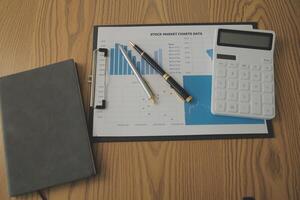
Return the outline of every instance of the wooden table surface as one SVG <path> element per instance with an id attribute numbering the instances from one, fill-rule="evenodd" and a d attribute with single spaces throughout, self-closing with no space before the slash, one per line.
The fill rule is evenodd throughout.
<path id="1" fill-rule="evenodd" d="M 164 1 L 154 0 L 92 0 L 0 0 L 0 77 L 73 57 L 78 64 L 82 93 L 86 109 L 89 101 L 89 87 L 86 81 L 91 70 L 92 26 L 99 24 L 135 24 L 160 23 L 240 22 L 257 21 L 260 29 L 273 29 L 277 35 L 275 55 L 275 71 L 277 115 L 273 122 L 275 138 L 269 139 L 244 139 L 146 142 L 100 143 L 94 145 L 98 175 L 92 178 L 52 188 L 44 191 L 50 200 L 61 200 L 70 199 L 83 200 L 150 199 L 157 200 L 195 199 L 240 200 L 245 196 L 252 196 L 259 200 L 275 200 L 300 199 L 300 60 L 300 0 L 240 0 L 236 1 L 226 0 L 168 0 Z M 0 137 L 0 200 L 8 200 L 7 184 L 2 137 Z M 34 200 L 39 199 L 37 193 L 18 197 L 18 199 Z"/>

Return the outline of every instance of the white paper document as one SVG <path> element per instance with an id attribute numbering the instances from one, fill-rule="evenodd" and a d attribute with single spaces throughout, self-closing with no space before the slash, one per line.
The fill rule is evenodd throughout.
<path id="1" fill-rule="evenodd" d="M 213 50 L 213 41 L 216 27 L 247 29 L 252 29 L 252 25 L 179 25 L 123 26 L 102 26 L 96 27 L 97 48 L 108 48 L 107 65 L 97 65 L 101 58 L 97 57 L 96 62 L 95 103 L 100 105 L 105 91 L 107 104 L 105 109 L 94 109 L 93 126 L 93 136 L 98 137 L 158 136 L 220 135 L 233 134 L 268 134 L 267 122 L 263 120 L 220 116 L 212 115 L 210 111 L 211 85 L 211 73 Z M 184 103 L 158 73 L 153 70 L 129 44 L 129 40 L 139 46 L 153 58 L 169 74 L 180 84 L 184 87 L 193 98 L 191 103 Z M 119 44 L 124 47 L 132 61 L 146 80 L 155 94 L 157 103 L 153 104 L 148 100 L 146 95 L 119 49 Z M 106 88 L 103 87 L 104 73 L 106 70 Z"/>

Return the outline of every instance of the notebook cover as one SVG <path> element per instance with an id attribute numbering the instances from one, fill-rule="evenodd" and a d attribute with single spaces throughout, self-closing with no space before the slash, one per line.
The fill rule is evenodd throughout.
<path id="1" fill-rule="evenodd" d="M 13 75 L 0 78 L 0 106 L 2 117 L 4 146 L 5 150 L 9 192 L 11 196 L 22 194 L 63 183 L 87 177 L 95 174 L 95 170 L 81 96 L 77 72 L 75 64 L 73 60 L 65 61 Z"/>

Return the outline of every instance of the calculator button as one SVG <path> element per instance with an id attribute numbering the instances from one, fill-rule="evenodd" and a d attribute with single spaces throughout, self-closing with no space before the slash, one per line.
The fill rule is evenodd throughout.
<path id="1" fill-rule="evenodd" d="M 237 89 L 238 87 L 238 80 L 228 80 L 227 87 L 230 89 Z"/>
<path id="2" fill-rule="evenodd" d="M 261 114 L 261 95 L 258 93 L 252 93 L 251 96 L 251 113 L 259 115 Z"/>
<path id="3" fill-rule="evenodd" d="M 219 77 L 225 77 L 226 75 L 226 68 L 222 67 L 218 67 L 214 70 L 216 70 L 216 76 Z"/>
<path id="4" fill-rule="evenodd" d="M 263 92 L 273 92 L 273 84 L 271 83 L 263 83 Z"/>
<path id="5" fill-rule="evenodd" d="M 261 100 L 261 96 L 260 93 L 251 93 L 251 101 L 254 102 L 259 102 L 260 104 Z"/>
<path id="6" fill-rule="evenodd" d="M 249 69 L 249 65 L 247 64 L 241 64 L 240 67 L 242 69 Z"/>
<path id="7" fill-rule="evenodd" d="M 250 93 L 246 91 L 241 91 L 239 94 L 239 98 L 240 102 L 249 102 L 250 98 Z"/>
<path id="8" fill-rule="evenodd" d="M 239 75 L 240 77 L 240 79 L 244 80 L 248 80 L 250 75 L 249 76 L 249 71 L 245 70 L 241 70 Z"/>
<path id="9" fill-rule="evenodd" d="M 264 72 L 263 75 L 263 81 L 266 82 L 271 82 L 273 80 L 273 76 L 272 72 Z"/>
<path id="10" fill-rule="evenodd" d="M 248 114 L 250 111 L 250 104 L 248 103 L 240 103 L 239 106 L 239 112 L 244 114 Z"/>
<path id="11" fill-rule="evenodd" d="M 251 65 L 251 70 L 260 70 L 262 68 L 260 67 L 262 66 L 258 65 L 254 64 L 256 65 Z"/>
<path id="12" fill-rule="evenodd" d="M 263 63 L 268 64 L 272 64 L 272 59 L 270 58 L 263 58 L 262 61 Z"/>
<path id="13" fill-rule="evenodd" d="M 228 67 L 230 68 L 234 68 L 238 67 L 238 64 L 236 63 L 228 63 Z"/>
<path id="14" fill-rule="evenodd" d="M 263 68 L 263 70 L 267 71 L 271 71 L 272 69 L 272 65 L 264 65 Z"/>
<path id="15" fill-rule="evenodd" d="M 238 104 L 234 102 L 228 102 L 226 106 L 226 109 L 228 112 L 235 113 L 238 111 Z"/>
<path id="16" fill-rule="evenodd" d="M 242 79 L 239 83 L 240 90 L 249 90 L 250 86 L 250 85 L 249 81 L 242 81 Z"/>
<path id="17" fill-rule="evenodd" d="M 215 105 L 216 107 L 216 111 L 220 112 L 224 112 L 225 110 L 225 105 L 226 107 L 225 101 L 216 101 Z"/>
<path id="18" fill-rule="evenodd" d="M 273 95 L 269 93 L 265 94 L 263 94 L 263 103 L 270 104 L 274 103 L 273 102 Z"/>
<path id="19" fill-rule="evenodd" d="M 269 116 L 273 116 L 274 114 L 274 106 L 270 105 L 264 105 L 263 108 L 263 114 Z"/>
<path id="20" fill-rule="evenodd" d="M 226 96 L 226 91 L 224 90 L 216 89 L 215 91 L 215 95 L 216 99 L 225 100 Z"/>
<path id="21" fill-rule="evenodd" d="M 227 74 L 228 77 L 231 78 L 237 78 L 238 74 L 238 70 L 236 69 L 228 69 Z"/>
<path id="22" fill-rule="evenodd" d="M 217 79 L 215 80 L 216 86 L 216 88 L 221 88 L 221 89 L 226 87 L 226 84 L 225 79 Z"/>
<path id="23" fill-rule="evenodd" d="M 217 64 L 218 65 L 221 67 L 224 67 L 228 64 L 226 62 L 222 61 L 218 61 Z"/>
<path id="24" fill-rule="evenodd" d="M 261 83 L 259 82 L 251 82 L 251 91 L 253 91 L 260 92 L 261 90 Z"/>
<path id="25" fill-rule="evenodd" d="M 251 113 L 254 114 L 260 115 L 261 113 L 261 104 L 257 104 L 253 103 L 251 105 Z"/>
<path id="26" fill-rule="evenodd" d="M 261 72 L 259 71 L 252 71 L 251 74 L 251 80 L 256 81 L 260 81 L 261 79 Z"/>
<path id="27" fill-rule="evenodd" d="M 237 91 L 229 90 L 227 93 L 227 99 L 233 101 L 237 101 L 238 99 L 238 95 Z"/>

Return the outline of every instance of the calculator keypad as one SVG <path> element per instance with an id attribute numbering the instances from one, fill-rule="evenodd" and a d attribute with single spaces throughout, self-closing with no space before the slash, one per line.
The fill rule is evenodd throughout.
<path id="1" fill-rule="evenodd" d="M 238 116 L 259 118 L 268 119 L 273 118 L 275 114 L 274 84 L 274 75 L 272 62 L 263 62 L 263 64 L 252 64 L 233 62 L 216 61 L 214 67 L 213 78 L 213 91 L 214 93 L 212 102 L 213 106 L 213 112 L 216 114 L 220 114 Z"/>

